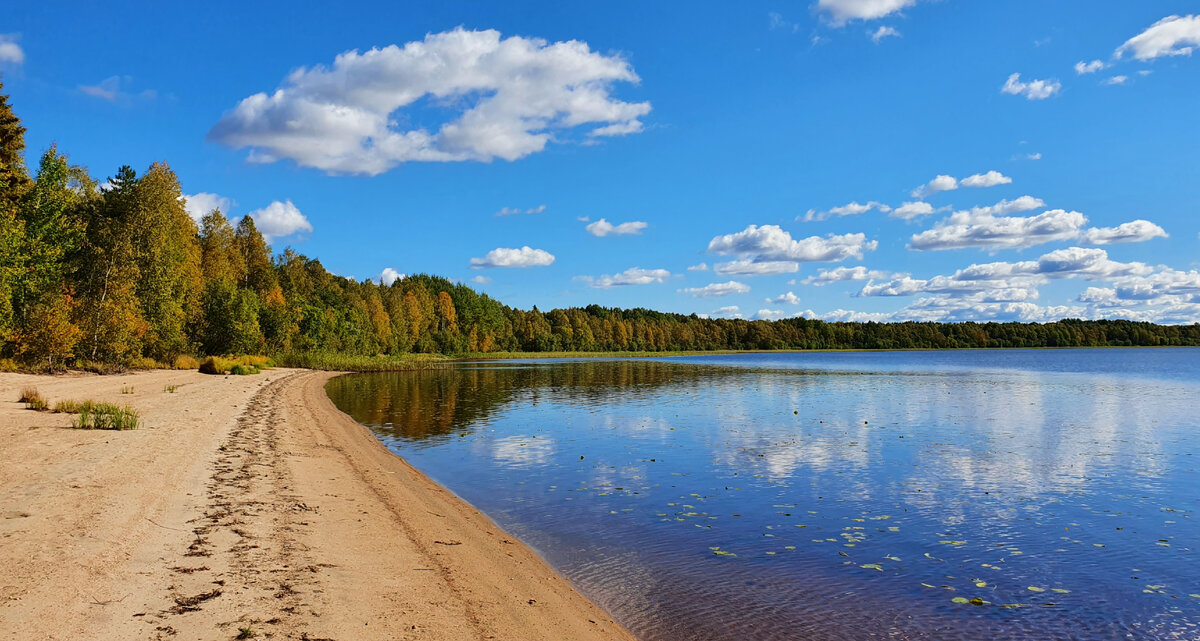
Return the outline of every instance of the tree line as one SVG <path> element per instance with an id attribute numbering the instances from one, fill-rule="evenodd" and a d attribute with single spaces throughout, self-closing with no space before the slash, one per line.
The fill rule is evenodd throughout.
<path id="1" fill-rule="evenodd" d="M 141 174 L 124 165 L 102 184 L 53 146 L 42 154 L 35 170 L 25 168 L 24 129 L 4 95 L 0 95 L 0 359 L 59 367 L 86 362 L 129 364 L 171 363 L 182 355 L 332 352 L 358 355 L 453 354 L 502 352 L 961 348 L 1144 345 L 1200 345 L 1200 325 L 1166 326 L 1141 322 L 1065 320 L 1051 323 L 833 323 L 800 318 L 772 321 L 751 321 L 592 306 L 548 311 L 511 308 L 465 285 L 432 275 L 412 275 L 387 285 L 335 276 L 317 261 L 287 249 L 275 255 L 249 215 L 233 222 L 217 209 L 196 222 L 188 215 L 178 177 L 165 162 L 154 163 Z"/>

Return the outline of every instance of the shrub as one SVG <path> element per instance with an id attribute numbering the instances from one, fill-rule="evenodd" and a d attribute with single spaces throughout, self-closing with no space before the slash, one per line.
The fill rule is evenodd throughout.
<path id="1" fill-rule="evenodd" d="M 248 365 L 260 370 L 263 369 L 268 369 L 275 366 L 274 362 L 268 357 L 260 355 L 245 355 L 236 360 L 244 365 Z"/>
<path id="2" fill-rule="evenodd" d="M 6 358 L 4 359 L 0 359 L 0 372 L 13 372 L 18 371 L 18 367 L 16 362 L 11 359 Z"/>
<path id="3" fill-rule="evenodd" d="M 229 373 L 232 375 L 251 375 L 260 373 L 259 369 L 253 366 L 245 365 L 239 363 L 232 366 Z"/>
<path id="4" fill-rule="evenodd" d="M 86 401 L 78 405 L 78 415 L 72 420 L 72 427 L 79 429 L 130 430 L 139 428 L 140 417 L 137 411 L 130 407 L 104 403 L 95 403 L 91 401 Z"/>
<path id="5" fill-rule="evenodd" d="M 181 370 L 187 370 L 198 369 L 201 364 L 196 358 L 185 355 L 179 355 L 174 359 L 173 368 Z"/>
<path id="6" fill-rule="evenodd" d="M 129 360 L 128 366 L 132 369 L 155 369 L 159 368 L 159 363 L 152 358 L 144 357 L 140 357 Z"/>
<path id="7" fill-rule="evenodd" d="M 200 373 L 219 375 L 228 373 L 235 363 L 220 357 L 212 356 L 208 356 L 199 367 Z"/>

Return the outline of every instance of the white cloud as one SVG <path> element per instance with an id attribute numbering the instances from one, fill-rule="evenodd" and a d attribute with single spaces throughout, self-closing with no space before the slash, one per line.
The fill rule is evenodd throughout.
<path id="1" fill-rule="evenodd" d="M 870 39 L 877 44 L 887 37 L 901 37 L 901 32 L 890 26 L 880 26 L 879 28 L 869 34 Z"/>
<path id="2" fill-rule="evenodd" d="M 766 303 L 777 304 L 783 304 L 796 305 L 800 304 L 801 299 L 789 290 L 786 294 L 783 294 L 775 298 L 770 298 L 766 299 Z"/>
<path id="3" fill-rule="evenodd" d="M 1074 239 L 1078 237 L 1087 220 L 1082 213 L 1057 209 L 1029 217 L 997 217 L 988 212 L 966 211 L 956 212 L 930 229 L 912 236 L 909 247 L 916 250 L 942 250 L 972 247 L 993 249 L 1022 248 L 1049 242 Z"/>
<path id="4" fill-rule="evenodd" d="M 818 0 L 816 8 L 825 13 L 835 25 L 840 25 L 853 20 L 870 20 L 884 17 L 916 4 L 917 0 Z"/>
<path id="5" fill-rule="evenodd" d="M 81 85 L 77 87 L 80 92 L 86 95 L 111 102 L 124 101 L 134 97 L 145 99 L 154 99 L 157 95 L 154 90 L 145 90 L 135 95 L 128 92 L 128 86 L 132 83 L 132 78 L 128 76 L 111 76 L 94 85 Z"/>
<path id="6" fill-rule="evenodd" d="M 398 280 L 402 280 L 406 278 L 408 274 L 401 273 L 390 267 L 388 267 L 383 269 L 377 278 L 382 286 L 389 286 Z"/>
<path id="7" fill-rule="evenodd" d="M 111 76 L 94 85 L 79 85 L 77 89 L 86 95 L 98 98 L 112 102 L 116 100 L 121 93 L 119 76 Z"/>
<path id="8" fill-rule="evenodd" d="M 489 277 L 482 275 L 478 275 L 471 278 L 470 282 L 480 285 L 486 285 L 491 283 L 493 279 Z"/>
<path id="9" fill-rule="evenodd" d="M 230 210 L 236 205 L 231 199 L 212 193 L 202 192 L 197 194 L 185 195 L 185 209 L 188 215 L 195 221 L 199 223 L 203 217 L 216 208 L 228 217 Z"/>
<path id="10" fill-rule="evenodd" d="M 589 287 L 600 289 L 610 289 L 614 287 L 661 283 L 672 275 L 666 269 L 643 269 L 635 267 L 613 275 L 605 275 L 595 278 L 586 276 L 579 279 L 589 283 Z"/>
<path id="11" fill-rule="evenodd" d="M 1044 207 L 1045 203 L 1041 199 L 1026 195 L 1010 201 L 1006 199 L 1000 201 L 994 205 L 982 207 L 975 207 L 971 209 L 971 213 L 975 215 L 986 215 L 1001 216 L 1021 212 L 1029 211 Z"/>
<path id="12" fill-rule="evenodd" d="M 270 163 L 284 159 L 333 173 L 379 174 L 408 161 L 490 161 L 496 158 L 512 161 L 541 151 L 561 133 L 592 125 L 590 137 L 628 134 L 642 130 L 641 118 L 651 111 L 650 104 L 625 102 L 611 98 L 612 85 L 619 82 L 638 83 L 639 79 L 628 62 L 619 56 L 594 53 L 584 41 L 554 42 L 517 36 L 502 39 L 498 30 L 468 31 L 461 28 L 426 36 L 424 40 L 337 55 L 332 65 L 296 69 L 275 92 L 248 96 L 215 124 L 208 138 L 234 148 L 250 148 L 249 160 Z M 458 113 L 435 130 L 405 127 L 406 114 L 397 112 L 422 100 Z"/>
<path id="13" fill-rule="evenodd" d="M 687 267 L 687 271 L 708 271 L 709 267 L 706 262 L 701 262 L 701 263 Z"/>
<path id="14" fill-rule="evenodd" d="M 887 322 L 892 320 L 892 313 L 870 312 L 862 312 L 850 310 L 838 309 L 822 314 L 818 314 L 810 309 L 803 312 L 799 315 L 807 318 L 820 319 L 829 322 L 848 322 L 853 323 L 876 322 Z"/>
<path id="15" fill-rule="evenodd" d="M 1042 159 L 1042 155 L 1039 151 L 1034 153 L 1030 153 L 1026 155 L 1026 159 L 1030 160 L 1034 160 L 1034 161 Z"/>
<path id="16" fill-rule="evenodd" d="M 905 220 L 911 220 L 923 216 L 932 214 L 936 211 L 930 203 L 922 201 L 915 201 L 904 203 L 890 212 L 888 216 Z"/>
<path id="17" fill-rule="evenodd" d="M 525 209 L 508 207 L 504 207 L 493 215 L 500 217 L 515 215 L 530 215 L 539 214 L 545 212 L 548 207 L 544 204 L 539 206 Z"/>
<path id="18" fill-rule="evenodd" d="M 874 201 L 870 201 L 865 204 L 861 204 L 855 201 L 845 205 L 832 208 L 826 211 L 818 211 L 814 209 L 809 209 L 803 217 L 797 217 L 796 221 L 802 220 L 806 222 L 827 220 L 832 217 L 840 217 L 863 214 L 872 210 L 878 210 L 885 213 L 892 211 L 890 206 Z"/>
<path id="19" fill-rule="evenodd" d="M 1149 221 L 1139 219 L 1122 224 L 1116 227 L 1091 228 L 1085 231 L 1081 236 L 1082 242 L 1093 245 L 1103 245 L 1124 242 L 1142 242 L 1161 237 L 1169 237 L 1163 228 Z"/>
<path id="20" fill-rule="evenodd" d="M 784 31 L 795 33 L 799 31 L 800 25 L 792 22 L 788 20 L 778 12 L 768 12 L 769 25 L 771 30 Z"/>
<path id="21" fill-rule="evenodd" d="M 710 314 L 704 315 L 705 317 L 712 316 L 716 317 L 735 318 L 739 319 L 743 317 L 740 312 L 740 308 L 736 305 L 719 307 Z"/>
<path id="22" fill-rule="evenodd" d="M 14 34 L 0 34 L 0 63 L 10 63 L 14 65 L 19 65 L 23 64 L 25 57 L 24 51 L 17 42 L 17 36 Z"/>
<path id="23" fill-rule="evenodd" d="M 961 180 L 959 184 L 963 187 L 976 188 L 983 188 L 995 186 L 1003 184 L 1010 184 L 1012 179 L 995 170 L 991 170 L 983 174 L 975 174 Z"/>
<path id="24" fill-rule="evenodd" d="M 818 275 L 809 277 L 803 280 L 802 284 L 808 285 L 821 286 L 837 282 L 891 278 L 892 276 L 889 272 L 874 270 L 868 270 L 865 266 L 841 267 L 820 270 Z"/>
<path id="25" fill-rule="evenodd" d="M 470 258 L 470 267 L 474 269 L 501 268 L 525 268 L 537 266 L 547 266 L 554 263 L 555 257 L 547 251 L 532 248 L 527 245 L 520 248 L 498 248 L 489 252 L 482 258 Z"/>
<path id="26" fill-rule="evenodd" d="M 754 314 L 753 319 L 756 320 L 766 320 L 770 321 L 782 319 L 786 316 L 786 313 L 780 310 L 760 309 Z"/>
<path id="27" fill-rule="evenodd" d="M 750 291 L 750 287 L 742 283 L 735 281 L 729 281 L 722 283 L 713 283 L 703 287 L 679 289 L 678 292 L 689 294 L 696 298 L 704 298 L 719 297 L 736 294 L 743 294 Z"/>
<path id="28" fill-rule="evenodd" d="M 1054 79 L 1037 79 L 1026 82 L 1021 82 L 1019 73 L 1012 73 L 1000 90 L 1004 93 L 1023 96 L 1029 100 L 1042 100 L 1061 92 L 1061 83 Z"/>
<path id="29" fill-rule="evenodd" d="M 955 190 L 958 188 L 958 181 L 954 177 L 947 175 L 938 175 L 928 183 L 912 191 L 911 196 L 918 199 L 923 199 L 939 192 Z"/>
<path id="30" fill-rule="evenodd" d="M 603 218 L 599 220 L 591 223 L 586 226 L 585 230 L 593 236 L 602 237 L 609 235 L 635 235 L 640 234 L 642 230 L 649 226 L 647 223 L 640 221 L 633 221 L 614 225 Z"/>
<path id="31" fill-rule="evenodd" d="M 1171 15 L 1160 20 L 1144 31 L 1125 42 L 1114 53 L 1118 59 L 1130 52 L 1138 60 L 1146 61 L 1165 56 L 1191 55 L 1194 46 L 1200 46 L 1200 15 L 1189 15 L 1185 16 Z"/>
<path id="32" fill-rule="evenodd" d="M 768 275 L 788 273 L 796 273 L 799 269 L 799 263 L 794 261 L 756 261 L 748 259 L 739 260 L 716 264 L 713 268 L 715 273 L 721 275 Z"/>
<path id="33" fill-rule="evenodd" d="M 1090 74 L 1105 69 L 1108 65 L 1102 61 L 1097 59 L 1086 63 L 1082 61 L 1076 63 L 1074 69 L 1077 75 L 1081 75 Z"/>
<path id="34" fill-rule="evenodd" d="M 1116 75 L 1104 80 L 1101 84 L 1108 86 L 1124 85 L 1128 80 L 1128 76 L 1124 75 Z"/>
<path id="35" fill-rule="evenodd" d="M 293 235 L 302 232 L 312 233 L 313 227 L 307 219 L 291 201 L 289 200 L 284 202 L 274 201 L 264 208 L 253 211 L 247 214 L 253 218 L 258 229 L 267 241 Z"/>
<path id="36" fill-rule="evenodd" d="M 733 254 L 749 258 L 755 262 L 793 261 L 798 262 L 837 262 L 851 257 L 861 259 L 865 251 L 874 251 L 878 245 L 877 241 L 867 241 L 863 233 L 832 235 L 826 237 L 814 236 L 795 241 L 789 233 L 775 225 L 749 225 L 745 230 L 737 233 L 714 237 L 707 248 L 707 252 L 719 254 Z"/>

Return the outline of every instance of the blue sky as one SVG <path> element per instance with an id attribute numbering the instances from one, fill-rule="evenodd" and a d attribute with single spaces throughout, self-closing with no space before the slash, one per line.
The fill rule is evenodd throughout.
<path id="1" fill-rule="evenodd" d="M 219 204 L 231 216 L 254 215 L 278 251 L 289 245 L 339 274 L 362 279 L 425 271 L 464 281 L 513 306 L 549 308 L 592 304 L 752 318 L 804 316 L 860 320 L 1036 320 L 1115 317 L 1188 323 L 1200 321 L 1200 164 L 1200 19 L 1195 2 L 968 2 L 964 0 L 819 0 L 815 3 L 697 2 L 685 7 L 639 3 L 439 3 L 431 8 L 385 3 L 319 11 L 285 3 L 135 4 L 55 3 L 9 10 L 0 26 L 0 75 L 27 132 L 31 157 L 54 143 L 98 177 L 165 159 L 177 171 L 194 212 Z"/>

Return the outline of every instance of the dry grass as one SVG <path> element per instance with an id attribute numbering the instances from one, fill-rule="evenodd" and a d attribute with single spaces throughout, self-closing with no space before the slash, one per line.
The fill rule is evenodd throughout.
<path id="1" fill-rule="evenodd" d="M 191 370 L 198 369 L 202 365 L 200 361 L 193 357 L 185 355 L 175 357 L 173 365 L 174 369 L 183 370 Z"/>
<path id="2" fill-rule="evenodd" d="M 26 387 L 22 389 L 18 402 L 25 403 L 27 409 L 39 411 L 45 411 L 49 409 L 48 402 L 35 387 Z"/>

